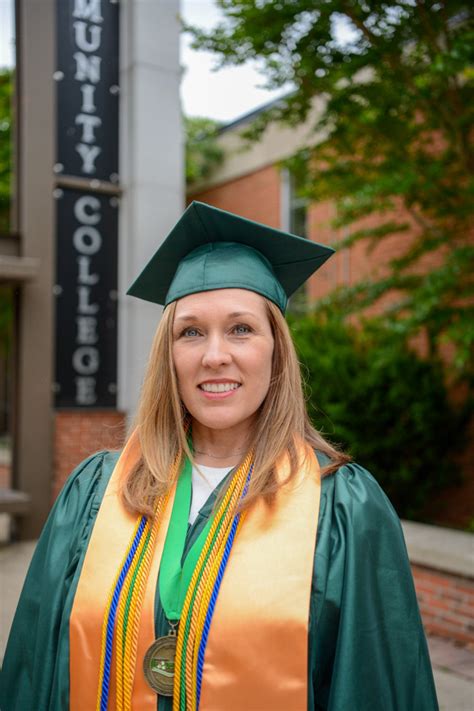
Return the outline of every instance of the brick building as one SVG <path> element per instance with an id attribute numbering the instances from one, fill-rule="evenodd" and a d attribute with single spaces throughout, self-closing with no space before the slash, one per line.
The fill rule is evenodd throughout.
<path id="1" fill-rule="evenodd" d="M 280 164 L 305 145 L 314 120 L 312 115 L 306 125 L 289 128 L 270 124 L 260 141 L 245 151 L 239 134 L 255 116 L 253 112 L 221 129 L 217 140 L 224 153 L 224 161 L 205 181 L 188 186 L 187 201 L 198 200 L 284 230 L 288 230 L 324 244 L 332 244 L 343 236 L 330 225 L 335 212 L 331 203 L 309 204 L 297 196 L 291 176 Z M 420 607 L 427 632 L 471 645 L 474 638 L 474 583 L 472 573 L 472 539 L 470 534 L 405 522 L 404 526 Z M 314 302 L 339 285 L 352 285 L 377 271 L 384 270 L 391 259 L 398 255 L 416 233 L 414 225 L 412 231 L 386 238 L 380 246 L 370 250 L 362 241 L 348 249 L 338 251 L 317 275 L 309 280 L 304 297 L 307 303 Z M 474 509 L 474 474 L 472 445 L 465 454 L 461 463 L 465 476 L 465 486 L 443 492 L 443 504 L 440 508 L 440 524 L 458 526 L 461 521 L 469 521 Z M 436 257 L 431 254 L 423 263 L 423 268 L 429 269 Z M 417 346 L 423 349 L 423 341 L 419 339 Z M 376 308 L 381 308 L 387 301 L 381 301 Z M 398 214 L 404 219 L 409 222 L 409 216 Z M 370 218 L 369 226 L 374 226 L 374 218 Z M 439 554 L 444 545 L 444 555 Z"/>

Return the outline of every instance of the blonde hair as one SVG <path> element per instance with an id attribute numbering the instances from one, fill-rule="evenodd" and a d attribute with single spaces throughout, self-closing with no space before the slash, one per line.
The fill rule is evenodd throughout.
<path id="1" fill-rule="evenodd" d="M 133 429 L 137 431 L 141 447 L 141 458 L 135 467 L 129 472 L 122 485 L 122 497 L 127 509 L 133 512 L 151 516 L 153 501 L 169 489 L 175 476 L 174 461 L 193 456 L 187 441 L 188 416 L 180 398 L 172 354 L 172 331 L 176 306 L 176 301 L 165 310 L 154 338 Z M 268 392 L 260 408 L 250 444 L 254 452 L 254 468 L 248 492 L 242 507 L 247 507 L 258 497 L 272 498 L 280 485 L 275 476 L 275 465 L 282 456 L 288 456 L 290 467 L 287 482 L 294 476 L 299 465 L 297 439 L 302 440 L 328 457 L 331 463 L 323 469 L 323 475 L 329 474 L 351 459 L 331 444 L 313 427 L 307 414 L 298 359 L 289 329 L 284 317 L 276 305 L 265 299 L 267 313 L 274 337 L 274 346 L 271 381 Z"/>

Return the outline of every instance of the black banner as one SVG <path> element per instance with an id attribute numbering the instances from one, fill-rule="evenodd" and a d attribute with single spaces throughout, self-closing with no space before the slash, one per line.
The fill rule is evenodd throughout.
<path id="1" fill-rule="evenodd" d="M 69 190 L 57 191 L 57 282 L 55 287 L 56 311 L 56 407 L 116 407 L 117 350 L 116 338 L 117 326 L 117 232 L 118 198 Z"/>
<path id="2" fill-rule="evenodd" d="M 119 55 L 118 51 L 119 31 L 119 4 L 110 0 L 57 0 L 57 69 L 55 76 L 57 83 L 57 161 L 55 169 L 58 174 L 108 181 L 113 183 L 118 182 L 118 127 Z"/>
<path id="3" fill-rule="evenodd" d="M 57 82 L 57 156 L 55 171 L 59 175 L 89 180 L 84 190 L 63 189 L 59 177 L 55 195 L 57 200 L 56 279 L 56 377 L 55 390 L 57 407 L 99 408 L 116 406 L 117 376 L 117 274 L 118 197 L 93 192 L 99 180 L 118 184 L 118 72 L 119 4 L 113 0 L 57 0 L 57 70 L 54 75 Z"/>

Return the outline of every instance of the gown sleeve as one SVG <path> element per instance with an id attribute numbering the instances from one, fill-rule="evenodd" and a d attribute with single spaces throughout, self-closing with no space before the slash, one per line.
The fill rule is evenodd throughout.
<path id="1" fill-rule="evenodd" d="M 3 664 L 0 687 L 0 711 L 25 711 L 32 708 L 41 711 L 62 711 L 69 707 L 69 618 L 78 578 L 93 525 L 103 494 L 117 457 L 115 453 L 102 452 L 87 459 L 74 470 L 55 503 L 41 535 L 29 568 L 12 626 Z"/>
<path id="2" fill-rule="evenodd" d="M 407 553 L 399 519 L 387 498 L 375 480 L 367 471 L 355 464 L 349 464 L 323 480 L 310 614 L 309 666 L 309 711 L 437 711 L 438 707 L 427 645 L 419 611 Z"/>

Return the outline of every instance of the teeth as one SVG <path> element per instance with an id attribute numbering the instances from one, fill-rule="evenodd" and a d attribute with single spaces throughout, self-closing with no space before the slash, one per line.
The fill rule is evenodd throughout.
<path id="1" fill-rule="evenodd" d="M 207 392 L 219 393 L 220 392 L 227 392 L 235 389 L 239 387 L 239 383 L 204 383 L 200 385 L 201 389 Z"/>

